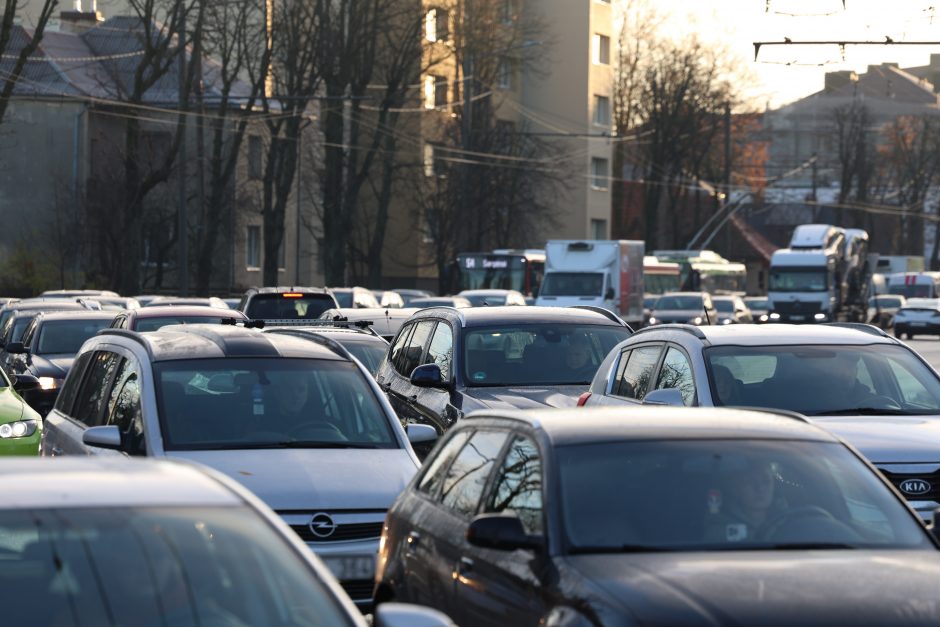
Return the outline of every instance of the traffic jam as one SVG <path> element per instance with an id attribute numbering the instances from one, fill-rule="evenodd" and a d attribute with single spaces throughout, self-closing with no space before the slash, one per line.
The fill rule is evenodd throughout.
<path id="1" fill-rule="evenodd" d="M 743 269 L 711 251 L 645 251 L 643 242 L 627 240 L 548 240 L 545 249 L 468 254 L 457 258 L 462 289 L 450 297 L 418 292 L 288 286 L 250 289 L 230 305 L 220 298 L 126 297 L 102 290 L 59 290 L 7 301 L 0 312 L 0 472 L 6 480 L 0 512 L 0 592 L 8 625 L 364 625 L 551 625 L 940 624 L 937 513 L 940 509 L 940 378 L 932 362 L 899 338 L 935 332 L 937 276 L 926 272 L 877 274 L 864 231 L 809 223 L 795 228 L 789 247 L 774 253 L 766 296 L 743 299 Z"/>

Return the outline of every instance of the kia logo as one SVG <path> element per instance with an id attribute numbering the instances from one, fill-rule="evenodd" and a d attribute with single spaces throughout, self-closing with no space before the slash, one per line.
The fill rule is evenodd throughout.
<path id="1" fill-rule="evenodd" d="M 899 487 L 902 492 L 909 495 L 922 495 L 931 491 L 932 487 L 930 483 L 922 479 L 908 479 L 900 483 Z"/>
<path id="2" fill-rule="evenodd" d="M 329 538 L 335 531 L 337 526 L 331 517 L 325 513 L 319 513 L 314 515 L 308 525 L 311 532 L 314 535 L 320 538 Z"/>

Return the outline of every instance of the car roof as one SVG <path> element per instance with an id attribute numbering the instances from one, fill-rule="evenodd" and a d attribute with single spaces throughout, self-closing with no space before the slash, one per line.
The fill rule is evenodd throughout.
<path id="1" fill-rule="evenodd" d="M 258 330 L 228 325 L 200 324 L 166 326 L 157 331 L 140 333 L 115 329 L 107 329 L 99 332 L 98 337 L 120 336 L 143 344 L 153 362 L 188 359 L 207 359 L 231 357 L 271 357 L 346 360 L 328 348 L 300 338 L 279 334 L 263 333 Z"/>
<path id="2" fill-rule="evenodd" d="M 14 457 L 0 458 L 0 475 L 5 478 L 4 496 L 0 509 L 68 508 L 136 506 L 229 506 L 244 503 L 243 499 L 219 481 L 192 465 L 177 462 L 85 456 L 51 459 Z"/>
<path id="3" fill-rule="evenodd" d="M 463 327 L 485 326 L 497 323 L 513 324 L 528 323 L 552 323 L 606 325 L 624 328 L 622 324 L 618 324 L 600 313 L 591 310 L 571 307 L 511 306 L 491 306 L 483 307 L 457 309 L 445 307 L 431 307 L 414 314 L 414 318 L 434 317 L 446 312 L 458 318 Z"/>
<path id="4" fill-rule="evenodd" d="M 318 287 L 292 286 L 271 286 L 269 287 L 255 287 L 247 289 L 246 294 L 275 294 L 287 292 L 294 292 L 308 294 L 330 294 L 326 288 Z"/>
<path id="5" fill-rule="evenodd" d="M 12 304 L 6 309 L 16 312 L 33 312 L 45 310 L 49 311 L 58 310 L 88 310 L 88 308 L 77 302 L 66 299 L 51 299 L 41 302 L 36 302 L 20 301 Z"/>
<path id="6" fill-rule="evenodd" d="M 517 292 L 516 290 L 500 289 L 472 289 L 470 290 L 464 290 L 458 293 L 457 296 L 476 295 L 506 295 Z"/>
<path id="7" fill-rule="evenodd" d="M 55 311 L 41 312 L 37 317 L 37 324 L 48 321 L 69 320 L 78 320 L 87 319 L 112 321 L 115 317 L 116 313 L 112 311 L 105 311 L 87 310 L 83 309 L 81 310 Z"/>
<path id="8" fill-rule="evenodd" d="M 206 306 L 189 306 L 159 305 L 132 310 L 132 315 L 137 318 L 183 317 L 223 317 L 237 319 L 247 319 L 244 313 L 238 310 Z"/>
<path id="9" fill-rule="evenodd" d="M 386 345 L 388 344 L 385 340 L 365 329 L 357 328 L 323 326 L 319 327 L 313 326 L 283 327 L 273 326 L 265 329 L 265 333 L 270 333 L 275 332 L 286 334 L 292 333 L 307 334 L 315 334 L 335 336 L 342 336 L 343 340 L 359 340 L 372 341 L 374 340 Z"/>
<path id="10" fill-rule="evenodd" d="M 472 423 L 476 419 L 499 418 L 517 420 L 546 435 L 553 445 L 558 446 L 626 440 L 762 439 L 805 440 L 836 442 L 837 438 L 821 428 L 796 417 L 785 414 L 761 411 L 723 408 L 696 408 L 656 406 L 638 406 L 634 407 L 610 407 L 522 410 L 490 410 L 473 412 L 464 419 Z"/>
<path id="11" fill-rule="evenodd" d="M 781 346 L 803 344 L 830 345 L 835 344 L 849 345 L 898 344 L 899 342 L 872 325 L 843 323 L 804 325 L 780 324 L 775 323 L 763 325 L 726 325 L 696 326 L 680 324 L 670 324 L 648 327 L 636 331 L 630 339 L 655 339 L 651 335 L 683 333 L 694 336 L 712 346 Z"/>

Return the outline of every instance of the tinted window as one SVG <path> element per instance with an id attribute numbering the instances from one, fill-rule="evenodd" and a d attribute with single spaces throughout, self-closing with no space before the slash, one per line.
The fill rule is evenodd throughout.
<path id="1" fill-rule="evenodd" d="M 390 357 L 389 359 L 393 366 L 400 372 L 401 368 L 399 367 L 402 356 L 404 353 L 404 347 L 407 345 L 410 335 L 414 329 L 414 323 L 403 327 L 390 349 Z"/>
<path id="2" fill-rule="evenodd" d="M 61 354 L 72 355 L 78 352 L 84 342 L 109 324 L 109 320 L 102 319 L 86 320 L 60 320 L 43 322 L 38 332 L 38 340 L 30 351 L 36 354 Z"/>
<path id="3" fill-rule="evenodd" d="M 77 357 L 69 371 L 62 389 L 56 400 L 55 407 L 61 413 L 67 415 L 73 415 L 72 406 L 75 399 L 81 386 L 83 375 L 86 369 L 87 364 L 94 354 L 90 352 L 87 352 Z"/>
<path id="4" fill-rule="evenodd" d="M 623 327 L 608 325 L 590 325 L 541 323 L 479 328 L 468 328 L 464 334 L 464 367 L 467 384 L 471 386 L 548 385 L 589 385 L 602 360 L 615 345 L 629 336 L 629 331 Z"/>
<path id="5" fill-rule="evenodd" d="M 440 321 L 435 330 L 424 363 L 433 363 L 439 366 L 443 377 L 446 381 L 450 378 L 453 353 L 453 333 L 449 324 Z"/>
<path id="6" fill-rule="evenodd" d="M 17 317 L 13 318 L 12 326 L 10 330 L 8 342 L 17 342 L 22 340 L 25 332 L 31 321 L 32 321 L 36 314 L 29 315 L 31 316 Z"/>
<path id="7" fill-rule="evenodd" d="M 337 307 L 336 301 L 330 294 L 303 294 L 298 297 L 287 298 L 282 294 L 256 294 L 250 301 L 245 312 L 248 317 L 254 319 L 317 319 L 322 313 L 328 309 Z"/>
<path id="8" fill-rule="evenodd" d="M 735 304 L 733 301 L 727 300 L 714 300 L 714 306 L 717 311 L 726 313 L 730 313 L 734 312 Z"/>
<path id="9" fill-rule="evenodd" d="M 655 304 L 655 310 L 700 310 L 704 308 L 702 296 L 661 296 Z"/>
<path id="10" fill-rule="evenodd" d="M 476 511 L 490 472 L 498 457 L 507 437 L 507 432 L 481 430 L 475 432 L 451 465 L 444 480 L 441 492 L 441 502 L 447 507 L 462 515 L 472 516 Z"/>
<path id="11" fill-rule="evenodd" d="M 840 443 L 792 440 L 707 440 L 620 442 L 559 447 L 558 453 L 562 519 L 571 551 L 619 551 L 623 546 L 659 548 L 680 547 L 684 550 L 716 548 L 761 549 L 818 544 L 841 544 L 851 547 L 919 547 L 932 549 L 924 529 L 879 478 Z"/>
<path id="12" fill-rule="evenodd" d="M 95 353 L 89 366 L 90 370 L 83 382 L 82 388 L 76 400 L 73 412 L 73 417 L 88 426 L 96 426 L 102 423 L 104 410 L 108 400 L 109 384 L 116 369 L 121 361 L 117 354 L 105 351 Z"/>
<path id="13" fill-rule="evenodd" d="M 415 330 L 408 342 L 400 361 L 398 370 L 404 377 L 410 377 L 411 373 L 416 367 L 422 363 L 422 358 L 425 345 L 435 325 L 435 321 L 430 320 L 419 322 L 416 326 Z"/>
<path id="14" fill-rule="evenodd" d="M 381 362 L 388 350 L 388 345 L 382 341 L 377 340 L 373 342 L 358 341 L 342 342 L 343 346 L 355 357 L 360 361 L 367 370 L 373 374 L 377 372 Z"/>
<path id="15" fill-rule="evenodd" d="M 615 395 L 638 400 L 643 400 L 650 385 L 651 378 L 661 351 L 660 345 L 638 347 L 632 350 L 626 365 L 623 369 L 621 378 L 615 385 Z"/>
<path id="16" fill-rule="evenodd" d="M 675 388 L 681 392 L 684 405 L 691 406 L 695 399 L 695 388 L 691 365 L 684 353 L 674 347 L 670 347 L 667 351 L 658 378 L 657 389 L 664 389 Z"/>
<path id="17" fill-rule="evenodd" d="M 5 566 L 0 570 L 0 599 L 4 606 L 4 624 L 21 626 L 162 625 L 196 626 L 223 625 L 331 626 L 352 624 L 317 578 L 293 550 L 253 511 L 241 505 L 224 507 L 128 508 L 0 511 L 0 551 Z"/>
<path id="18" fill-rule="evenodd" d="M 542 498 L 542 467 L 537 446 L 529 437 L 517 436 L 512 442 L 494 483 L 493 490 L 485 511 L 490 512 L 513 512 L 519 517 L 527 533 L 539 536 L 543 531 Z"/>
<path id="19" fill-rule="evenodd" d="M 398 444 L 385 413 L 362 372 L 353 363 L 329 360 L 280 358 L 221 358 L 160 362 L 154 367 L 158 385 L 158 398 L 166 448 L 181 450 L 268 448 L 397 448 Z"/>
<path id="20" fill-rule="evenodd" d="M 123 365 L 115 380 L 109 402 L 109 415 L 107 423 L 118 427 L 122 435 L 122 441 L 126 452 L 132 455 L 146 455 L 145 434 L 141 407 L 139 383 L 139 376 L 132 360 L 124 360 Z"/>
<path id="21" fill-rule="evenodd" d="M 436 454 L 425 466 L 424 474 L 418 485 L 418 490 L 435 496 L 444 480 L 445 474 L 454 458 L 472 433 L 469 428 L 456 433 L 438 450 Z"/>

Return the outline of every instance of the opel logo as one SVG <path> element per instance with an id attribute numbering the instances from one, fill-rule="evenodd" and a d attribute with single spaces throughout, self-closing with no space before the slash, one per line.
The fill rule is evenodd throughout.
<path id="1" fill-rule="evenodd" d="M 907 479 L 900 483 L 899 487 L 902 492 L 909 495 L 922 495 L 931 491 L 932 487 L 930 483 L 922 479 L 916 478 L 918 479 Z"/>
<path id="2" fill-rule="evenodd" d="M 331 517 L 325 513 L 317 513 L 312 518 L 308 526 L 312 534 L 320 538 L 329 538 L 335 531 L 337 526 Z"/>

